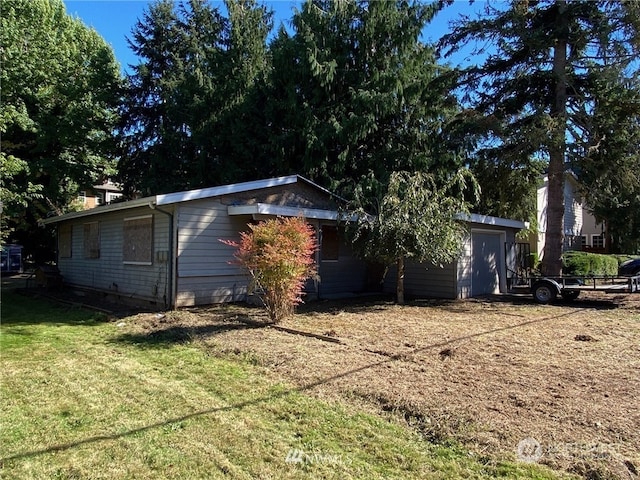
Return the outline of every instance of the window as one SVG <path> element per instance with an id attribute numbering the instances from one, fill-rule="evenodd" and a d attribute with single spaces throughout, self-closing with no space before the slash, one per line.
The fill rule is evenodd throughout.
<path id="1" fill-rule="evenodd" d="M 604 248 L 604 239 L 602 235 L 592 235 L 592 247 L 597 248 Z"/>
<path id="2" fill-rule="evenodd" d="M 84 254 L 84 258 L 93 259 L 100 258 L 100 239 L 99 222 L 93 222 L 91 223 L 87 223 L 83 225 L 83 236 Z"/>
<path id="3" fill-rule="evenodd" d="M 589 246 L 588 241 L 588 239 L 586 235 L 582 235 L 581 238 L 581 246 L 584 250 L 584 248 Z"/>
<path id="4" fill-rule="evenodd" d="M 100 192 L 97 192 L 95 196 L 96 205 L 100 205 L 104 203 L 104 194 Z"/>
<path id="5" fill-rule="evenodd" d="M 321 231 L 321 260 L 326 261 L 328 260 L 333 261 L 337 261 L 339 257 L 339 239 L 337 227 L 324 225 Z"/>
<path id="6" fill-rule="evenodd" d="M 123 228 L 123 262 L 127 264 L 142 265 L 151 265 L 153 260 L 153 215 L 144 216 L 124 219 Z"/>
<path id="7" fill-rule="evenodd" d="M 61 225 L 58 230 L 58 249 L 60 258 L 72 258 L 72 225 Z"/>
<path id="8" fill-rule="evenodd" d="M 78 193 L 78 198 L 83 205 L 86 204 L 86 192 L 84 191 L 82 191 Z"/>

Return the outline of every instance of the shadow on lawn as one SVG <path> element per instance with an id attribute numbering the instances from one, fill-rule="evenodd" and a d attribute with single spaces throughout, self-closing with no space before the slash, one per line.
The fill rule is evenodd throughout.
<path id="1" fill-rule="evenodd" d="M 292 394 L 304 392 L 325 384 L 344 378 L 369 369 L 385 365 L 392 362 L 401 361 L 414 354 L 429 350 L 441 349 L 461 341 L 505 331 L 513 330 L 535 324 L 556 320 L 578 313 L 581 309 L 571 309 L 570 311 L 524 322 L 472 334 L 417 348 L 407 353 L 386 356 L 380 360 L 360 367 L 347 370 L 325 378 L 297 387 L 279 390 L 271 394 L 225 406 L 197 411 L 184 415 L 167 419 L 159 422 L 122 432 L 95 436 L 68 443 L 51 446 L 43 449 L 14 454 L 0 459 L 0 466 L 6 462 L 28 458 L 40 455 L 65 451 L 80 446 L 104 441 L 115 440 L 199 417 L 221 412 L 237 410 L 282 398 Z M 257 326 L 232 324 L 228 328 L 260 328 Z M 142 341 L 148 340 L 150 335 L 143 336 Z M 211 334 L 222 331 L 219 329 L 213 329 Z M 127 341 L 128 336 L 124 335 L 122 341 Z"/>
<path id="2" fill-rule="evenodd" d="M 114 343 L 120 343 L 133 344 L 138 346 L 145 345 L 152 347 L 159 346 L 167 346 L 188 343 L 196 339 L 200 339 L 231 331 L 263 328 L 263 325 L 242 323 L 240 322 L 227 322 L 223 323 L 211 324 L 193 326 L 185 325 L 177 325 L 153 331 L 149 333 L 126 333 L 118 336 L 111 341 Z"/>
<path id="3" fill-rule="evenodd" d="M 108 316 L 104 312 L 90 311 L 78 305 L 68 304 L 63 304 L 51 299 L 26 296 L 16 291 L 2 291 L 2 327 L 36 325 L 63 325 L 86 326 L 96 326 L 108 320 Z"/>

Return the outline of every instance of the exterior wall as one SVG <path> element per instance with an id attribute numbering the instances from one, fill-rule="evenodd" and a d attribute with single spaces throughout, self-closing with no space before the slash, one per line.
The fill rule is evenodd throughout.
<path id="1" fill-rule="evenodd" d="M 582 200 L 579 195 L 577 182 L 572 175 L 568 174 L 565 178 L 564 189 L 564 234 L 565 238 L 563 247 L 565 250 L 570 249 L 579 249 L 580 246 L 584 220 Z M 545 175 L 543 183 L 537 190 L 537 210 L 538 234 L 532 247 L 536 249 L 541 260 L 544 253 L 547 218 L 548 179 Z"/>
<path id="2" fill-rule="evenodd" d="M 474 232 L 500 234 L 501 241 L 497 268 L 499 276 L 499 290 L 503 293 L 507 291 L 506 270 L 505 266 L 508 260 L 505 255 L 504 242 L 511 243 L 516 242 L 516 231 L 513 229 L 488 225 L 472 224 L 470 234 L 464 244 L 460 256 L 456 261 L 442 267 L 410 261 L 406 261 L 405 272 L 405 294 L 418 297 L 451 299 L 460 298 L 468 298 L 472 296 L 473 267 L 473 256 L 472 241 Z M 396 286 L 396 270 L 395 266 L 389 269 L 384 285 L 384 291 L 388 293 L 394 293 Z"/>
<path id="3" fill-rule="evenodd" d="M 584 240 L 581 239 L 580 247 L 598 252 L 605 253 L 608 248 L 605 230 L 604 222 L 598 222 L 594 216 L 585 208 L 583 208 L 583 226 L 581 234 Z M 604 245 L 600 248 L 598 247 L 594 237 L 602 237 L 601 241 Z"/>
<path id="4" fill-rule="evenodd" d="M 168 216 L 145 207 L 141 208 L 70 220 L 59 225 L 72 225 L 71 258 L 58 258 L 58 265 L 66 284 L 93 289 L 123 296 L 141 299 L 162 304 L 166 303 L 170 295 L 168 277 L 170 273 L 169 254 L 169 223 Z M 153 215 L 153 260 L 151 265 L 132 265 L 123 263 L 123 237 L 124 219 L 149 214 Z M 84 223 L 99 222 L 100 254 L 99 258 L 84 258 Z"/>
<path id="5" fill-rule="evenodd" d="M 186 306 L 245 300 L 249 279 L 239 266 L 228 264 L 233 258 L 233 247 L 223 244 L 219 239 L 239 240 L 239 232 L 247 230 L 247 224 L 252 218 L 243 216 L 239 217 L 228 216 L 227 207 L 217 199 L 205 199 L 177 205 L 177 269 L 176 306 Z"/>
<path id="6" fill-rule="evenodd" d="M 583 210 L 580 196 L 577 189 L 577 185 L 573 177 L 567 177 L 565 182 L 564 199 L 565 206 L 564 229 L 565 240 L 564 241 L 564 250 L 579 249 L 580 245 L 583 224 Z"/>
<path id="7" fill-rule="evenodd" d="M 287 206 L 305 208 L 312 208 L 330 210 L 337 210 L 337 205 L 329 194 L 303 182 L 299 182 L 294 184 L 283 186 L 278 186 L 228 195 L 220 196 L 220 202 L 224 205 L 250 205 L 258 203 L 264 203 L 279 206 Z"/>
<path id="8" fill-rule="evenodd" d="M 178 230 L 177 245 L 177 283 L 176 306 L 185 306 L 247 300 L 247 289 L 249 278 L 240 267 L 228 263 L 232 260 L 233 248 L 220 242 L 219 239 L 239 240 L 239 232 L 248 230 L 247 224 L 253 219 L 249 216 L 228 216 L 227 207 L 220 199 L 208 199 L 185 203 L 178 207 L 177 222 Z M 317 257 L 320 282 L 310 281 L 305 287 L 307 298 L 334 298 L 364 291 L 366 280 L 366 264 L 355 258 L 350 247 L 343 240 L 340 245 L 338 261 L 321 260 L 320 251 Z M 311 221 L 317 232 L 320 241 L 320 222 Z"/>
<path id="9" fill-rule="evenodd" d="M 352 248 L 345 240 L 343 234 L 340 235 L 339 254 L 337 260 L 322 260 L 320 251 L 317 257 L 318 271 L 320 278 L 319 285 L 317 286 L 319 298 L 332 298 L 343 297 L 347 295 L 361 293 L 366 290 L 367 272 L 366 262 L 360 260 L 354 256 Z M 320 241 L 320 234 L 318 238 Z"/>
<path id="10" fill-rule="evenodd" d="M 427 262 L 422 263 L 409 260 L 405 262 L 405 274 L 404 287 L 405 295 L 426 298 L 435 298 L 452 299 L 456 298 L 456 288 L 457 262 L 440 267 Z M 397 270 L 396 266 L 391 266 L 388 271 L 384 281 L 384 292 L 395 294 L 397 281 Z"/>
<path id="11" fill-rule="evenodd" d="M 469 235 L 463 245 L 462 253 L 456 264 L 457 281 L 456 288 L 456 298 L 462 299 L 465 298 L 470 298 L 472 294 L 472 252 L 471 235 Z"/>

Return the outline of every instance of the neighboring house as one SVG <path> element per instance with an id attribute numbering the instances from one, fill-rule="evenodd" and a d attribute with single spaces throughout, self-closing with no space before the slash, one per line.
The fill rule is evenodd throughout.
<path id="1" fill-rule="evenodd" d="M 78 194 L 78 199 L 82 204 L 85 209 L 90 209 L 102 205 L 111 203 L 112 201 L 122 197 L 122 191 L 120 188 L 109 180 L 102 185 L 95 185 L 90 189 L 82 191 Z"/>
<path id="2" fill-rule="evenodd" d="M 606 226 L 604 222 L 599 222 L 587 209 L 583 204 L 582 209 L 583 224 L 582 226 L 580 246 L 579 250 L 587 251 L 597 253 L 609 253 L 609 244 L 606 240 Z"/>
<path id="3" fill-rule="evenodd" d="M 148 197 L 67 214 L 46 220 L 45 224 L 56 224 L 58 232 L 58 267 L 68 285 L 174 307 L 247 300 L 248 277 L 240 267 L 232 263 L 234 249 L 222 243 L 220 239 L 238 240 L 240 232 L 248 230 L 249 223 L 278 216 L 303 216 L 316 229 L 319 245 L 316 256 L 320 282 L 309 282 L 306 291 L 310 298 L 336 298 L 381 289 L 381 268 L 356 259 L 338 224 L 340 199 L 325 189 L 299 175 L 276 178 Z M 506 265 L 513 260 L 505 253 L 504 242 L 513 242 L 517 231 L 525 226 L 522 222 L 472 215 L 469 219 L 471 235 L 460 260 L 444 268 L 408 265 L 405 290 L 408 294 L 454 298 L 506 291 Z M 390 275 L 384 285 L 385 290 L 392 288 L 393 279 Z"/>
<path id="4" fill-rule="evenodd" d="M 604 253 L 608 247 L 605 242 L 604 225 L 596 220 L 594 216 L 589 212 L 579 190 L 579 184 L 575 175 L 571 172 L 567 172 L 565 176 L 564 189 L 564 236 L 563 251 L 574 250 L 584 250 L 600 252 Z M 537 251 L 540 259 L 543 257 L 547 225 L 548 185 L 548 176 L 546 175 L 542 178 L 542 182 L 537 191 L 537 210 L 538 232 L 530 242 L 533 249 Z"/>

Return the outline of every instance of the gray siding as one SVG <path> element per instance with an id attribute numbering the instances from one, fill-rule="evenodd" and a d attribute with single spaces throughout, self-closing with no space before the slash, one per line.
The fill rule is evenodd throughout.
<path id="1" fill-rule="evenodd" d="M 456 270 L 455 263 L 450 264 L 440 267 L 427 262 L 422 263 L 409 260 L 405 264 L 405 271 L 404 290 L 406 295 L 418 297 L 431 298 L 440 298 L 451 299 L 456 298 Z M 395 266 L 390 268 L 385 279 L 384 288 L 385 292 L 391 293 L 395 293 L 396 289 L 397 268 Z"/>
<path id="2" fill-rule="evenodd" d="M 353 255 L 352 248 L 343 239 L 340 244 L 338 260 L 320 260 L 318 269 L 320 277 L 320 282 L 318 288 L 320 298 L 333 298 L 357 293 L 361 293 L 365 290 L 367 269 L 365 262 L 358 259 Z"/>
<path id="3" fill-rule="evenodd" d="M 458 260 L 441 268 L 433 265 L 407 261 L 405 268 L 405 294 L 418 297 L 427 297 L 448 299 L 461 298 L 469 298 L 472 294 L 472 250 L 471 235 L 469 235 L 464 243 L 462 251 Z M 471 229 L 504 234 L 505 242 L 514 242 L 516 238 L 516 232 L 512 229 L 487 225 L 472 224 Z M 388 293 L 395 293 L 397 271 L 395 266 L 389 269 L 384 284 L 384 291 Z M 504 266 L 504 248 L 501 248 L 502 260 L 499 267 L 500 283 L 501 291 L 506 291 L 506 274 Z"/>
<path id="4" fill-rule="evenodd" d="M 456 298 L 462 299 L 471 297 L 472 279 L 472 263 L 471 236 L 468 236 L 464 243 L 462 252 L 457 262 L 456 269 L 457 280 L 456 293 Z"/>
<path id="5" fill-rule="evenodd" d="M 88 288 L 128 297 L 142 299 L 164 304 L 169 295 L 167 279 L 169 274 L 168 246 L 169 236 L 169 221 L 166 215 L 155 212 L 148 208 L 142 208 L 71 220 L 64 224 L 72 224 L 72 258 L 59 258 L 58 265 L 66 283 L 73 286 Z M 123 230 L 124 218 L 153 214 L 153 265 L 131 265 L 123 263 Z M 83 258 L 83 224 L 95 222 L 99 222 L 100 236 L 100 257 L 93 259 Z"/>
<path id="6" fill-rule="evenodd" d="M 246 230 L 250 217 L 233 217 L 228 215 L 226 206 L 216 199 L 207 199 L 179 204 L 177 216 L 178 237 L 177 252 L 177 285 L 176 306 L 196 305 L 245 300 L 249 278 L 240 267 L 229 263 L 233 258 L 234 248 L 220 242 L 220 239 L 239 240 L 239 232 Z"/>

